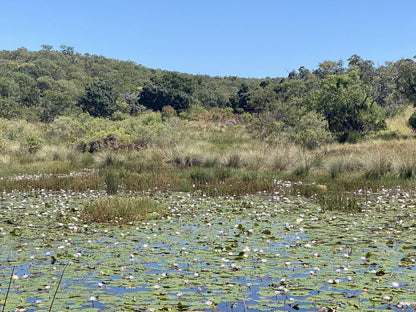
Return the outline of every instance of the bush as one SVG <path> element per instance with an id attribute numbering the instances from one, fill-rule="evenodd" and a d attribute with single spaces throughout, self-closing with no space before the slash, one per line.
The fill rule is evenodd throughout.
<path id="1" fill-rule="evenodd" d="M 33 154 L 35 153 L 42 148 L 43 144 L 43 140 L 36 134 L 34 133 L 28 134 L 25 138 L 23 145 L 27 150 L 29 153 Z"/>
<path id="2" fill-rule="evenodd" d="M 293 127 L 293 131 L 289 138 L 295 143 L 303 147 L 309 149 L 314 149 L 324 144 L 328 143 L 332 141 L 332 136 L 329 130 L 328 131 L 327 123 L 321 115 L 315 112 L 308 112 L 306 115 L 302 116 L 298 123 Z"/>
<path id="3" fill-rule="evenodd" d="M 413 130 L 412 131 L 416 132 L 416 110 L 410 117 L 408 121 L 408 123 L 409 127 Z"/>

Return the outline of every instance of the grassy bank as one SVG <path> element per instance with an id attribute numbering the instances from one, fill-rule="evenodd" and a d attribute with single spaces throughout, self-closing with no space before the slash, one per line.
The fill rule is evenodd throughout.
<path id="1" fill-rule="evenodd" d="M 189 121 L 176 119 L 164 120 L 156 113 L 147 113 L 141 116 L 121 121 L 95 119 L 84 116 L 84 120 L 64 119 L 48 126 L 9 121 L 2 125 L 0 161 L 1 190 L 14 190 L 42 189 L 55 190 L 66 189 L 81 191 L 93 189 L 106 190 L 109 194 L 124 190 L 145 191 L 155 189 L 163 189 L 177 191 L 190 191 L 199 189 L 211 195 L 236 195 L 275 190 L 278 180 L 299 181 L 307 185 L 325 185 L 328 191 L 349 191 L 361 189 L 378 189 L 395 186 L 411 187 L 416 173 L 416 141 L 406 124 L 406 116 L 388 121 L 389 128 L 382 134 L 390 140 L 371 137 L 356 144 L 329 144 L 313 150 L 309 150 L 286 142 L 261 140 L 252 135 L 249 125 L 242 122 L 193 120 Z"/>

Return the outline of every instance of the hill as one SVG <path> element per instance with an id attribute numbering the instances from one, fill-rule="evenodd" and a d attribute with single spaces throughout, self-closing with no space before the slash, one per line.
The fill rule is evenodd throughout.
<path id="1" fill-rule="evenodd" d="M 364 60 L 356 55 L 349 57 L 347 67 L 342 62 L 324 61 L 314 71 L 301 67 L 284 78 L 251 79 L 234 77 L 213 77 L 150 69 L 130 61 L 122 61 L 94 55 L 76 53 L 73 47 L 61 46 L 61 51 L 55 51 L 49 46 L 44 46 L 38 51 L 29 51 L 24 48 L 0 52 L 0 117 L 7 119 L 22 119 L 32 122 L 52 123 L 59 116 L 78 116 L 84 112 L 92 116 L 120 120 L 130 115 L 137 115 L 148 109 L 168 112 L 186 119 L 192 118 L 194 112 L 208 111 L 212 109 L 224 109 L 240 116 L 246 115 L 244 120 L 252 125 L 252 132 L 265 139 L 284 133 L 285 138 L 311 148 L 334 137 L 339 142 L 354 142 L 364 136 L 385 129 L 385 119 L 394 116 L 416 101 L 416 62 L 407 58 L 376 67 L 371 60 Z"/>

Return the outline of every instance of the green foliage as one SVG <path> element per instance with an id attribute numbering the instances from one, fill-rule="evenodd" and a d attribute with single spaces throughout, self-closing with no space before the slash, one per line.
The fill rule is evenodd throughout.
<path id="1" fill-rule="evenodd" d="M 104 175 L 104 179 L 106 186 L 106 190 L 107 194 L 112 195 L 117 194 L 119 187 L 119 177 L 118 173 L 114 170 L 105 170 Z"/>
<path id="2" fill-rule="evenodd" d="M 397 62 L 398 79 L 397 77 L 396 81 L 397 87 L 399 91 L 405 95 L 408 100 L 416 106 L 416 64 L 413 60 L 409 59 L 403 59 Z"/>
<path id="3" fill-rule="evenodd" d="M 105 81 L 101 80 L 96 80 L 89 84 L 85 88 L 85 94 L 80 100 L 80 104 L 83 110 L 88 113 L 92 116 L 97 117 L 110 117 L 118 108 L 116 104 L 118 94 L 114 88 L 111 84 Z"/>
<path id="4" fill-rule="evenodd" d="M 318 195 L 317 199 L 319 204 L 324 211 L 332 211 L 357 212 L 361 212 L 362 210 L 361 206 L 358 202 L 357 198 L 354 196 L 348 196 L 344 194 L 332 193 L 323 193 Z"/>
<path id="5" fill-rule="evenodd" d="M 408 121 L 408 123 L 409 127 L 413 130 L 412 131 L 416 132 L 416 110 L 410 117 Z"/>
<path id="6" fill-rule="evenodd" d="M 173 72 L 169 72 L 152 77 L 150 81 L 144 85 L 140 93 L 139 103 L 147 108 L 158 111 L 162 110 L 163 107 L 167 105 L 171 106 L 176 111 L 180 112 L 186 110 L 191 103 L 191 96 L 190 96 L 194 89 L 194 85 L 193 79 Z"/>
<path id="7" fill-rule="evenodd" d="M 201 184 L 205 184 L 213 181 L 214 179 L 214 177 L 212 172 L 210 169 L 200 168 L 195 168 L 190 171 L 190 178 L 193 183 Z"/>
<path id="8" fill-rule="evenodd" d="M 0 51 L 0 117 L 11 119 L 22 119 L 33 122 L 40 121 L 53 124 L 53 132 L 59 132 L 59 136 L 51 138 L 54 142 L 67 137 L 70 144 L 82 140 L 86 145 L 114 133 L 121 142 L 133 147 L 133 131 L 120 129 L 121 122 L 131 119 L 129 115 L 155 117 L 147 114 L 146 109 L 161 111 L 167 106 L 159 117 L 165 121 L 177 114 L 180 118 L 194 121 L 209 120 L 218 123 L 244 124 L 250 126 L 251 134 L 269 142 L 285 143 L 292 141 L 306 148 L 314 148 L 330 140 L 326 128 L 341 142 L 358 142 L 369 132 L 381 130 L 385 126 L 384 115 L 395 116 L 410 102 L 416 102 L 415 89 L 416 66 L 413 60 L 407 59 L 377 67 L 370 61 L 354 55 L 349 58 L 348 68 L 341 62 L 325 61 L 312 71 L 302 66 L 296 71 L 290 72 L 287 78 L 248 79 L 235 77 L 212 77 L 200 75 L 191 75 L 146 68 L 138 64 L 111 59 L 95 55 L 77 53 L 73 47 L 62 45 L 57 51 L 48 45 L 43 45 L 40 51 L 33 52 L 21 47 L 14 51 Z M 165 124 L 152 131 L 144 121 L 137 129 L 137 145 L 147 146 L 176 140 L 156 138 L 166 134 L 166 129 L 173 130 Z M 93 117 L 113 119 L 117 126 L 86 118 L 82 111 Z M 320 115 L 324 115 L 327 125 L 320 123 Z M 61 117 L 81 118 L 80 126 L 74 119 Z M 70 125 L 63 125 L 64 119 Z"/>
<path id="9" fill-rule="evenodd" d="M 149 198 L 144 197 L 134 198 L 117 197 L 106 197 L 93 200 L 85 204 L 82 213 L 83 219 L 91 222 L 104 223 L 118 223 L 125 224 L 140 220 L 145 220 L 155 218 L 157 218 L 161 212 L 161 208 L 156 202 Z"/>
<path id="10" fill-rule="evenodd" d="M 313 93 L 311 97 L 311 107 L 317 111 L 323 114 L 328 123 L 329 130 L 336 135 L 340 142 L 348 141 L 349 133 L 358 133 L 363 135 L 369 132 L 382 129 L 386 126 L 383 114 L 380 108 L 372 99 L 370 93 L 370 87 L 361 82 L 358 71 L 354 70 L 347 74 L 339 75 L 329 75 L 321 81 L 321 88 Z"/>
<path id="11" fill-rule="evenodd" d="M 40 150 L 43 145 L 43 140 L 35 133 L 29 133 L 25 138 L 24 142 L 24 146 L 30 154 L 35 153 Z"/>
<path id="12" fill-rule="evenodd" d="M 328 143 L 332 141 L 332 136 L 328 129 L 327 124 L 324 119 L 322 115 L 312 111 L 301 117 L 299 121 L 293 128 L 290 134 L 290 139 L 295 143 L 299 145 L 308 149 L 314 149 L 320 146 Z"/>

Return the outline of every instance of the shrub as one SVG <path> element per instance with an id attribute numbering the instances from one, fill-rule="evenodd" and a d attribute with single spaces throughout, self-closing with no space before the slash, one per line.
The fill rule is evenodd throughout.
<path id="1" fill-rule="evenodd" d="M 171 106 L 169 105 L 167 105 L 162 107 L 162 112 L 161 110 L 162 117 L 163 119 L 167 119 L 172 118 L 177 116 L 176 110 Z"/>
<path id="2" fill-rule="evenodd" d="M 416 110 L 410 117 L 408 121 L 408 123 L 409 127 L 413 130 L 412 131 L 416 132 Z"/>
<path id="3" fill-rule="evenodd" d="M 291 133 L 290 138 L 294 143 L 298 144 L 303 147 L 309 149 L 314 149 L 322 145 L 332 141 L 332 136 L 328 128 L 327 122 L 324 120 L 323 116 L 315 112 L 309 112 L 305 115 L 299 120 L 293 128 L 293 132 Z"/>
<path id="4" fill-rule="evenodd" d="M 155 201 L 145 197 L 135 198 L 113 197 L 106 197 L 93 200 L 89 202 L 83 207 L 82 214 L 83 219 L 91 222 L 104 223 L 112 222 L 126 224 L 139 220 L 143 220 L 157 218 L 162 211 L 161 207 Z"/>
<path id="5" fill-rule="evenodd" d="M 42 148 L 43 144 L 43 140 L 35 133 L 31 133 L 25 137 L 25 140 L 23 145 L 26 150 L 30 153 L 33 154 L 40 150 Z"/>

